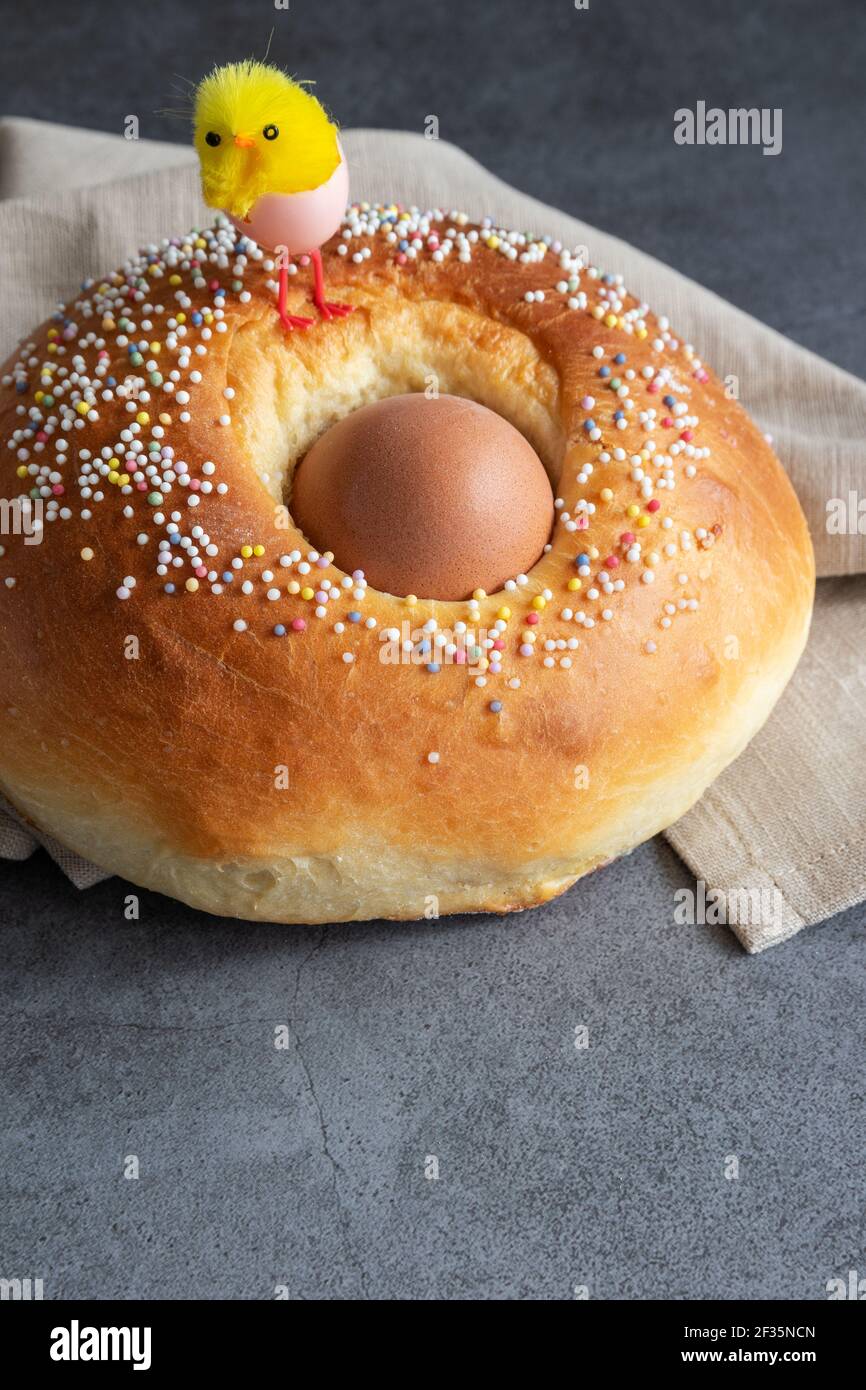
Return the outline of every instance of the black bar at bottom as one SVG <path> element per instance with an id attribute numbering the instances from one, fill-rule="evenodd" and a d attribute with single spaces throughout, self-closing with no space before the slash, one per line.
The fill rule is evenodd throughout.
<path id="1" fill-rule="evenodd" d="M 158 1379 L 182 1371 L 217 1373 L 248 1372 L 263 1362 L 296 1372 L 311 1355 L 331 1368 L 335 1350 L 344 1348 L 356 1371 L 390 1363 L 407 1330 L 404 1313 L 396 1340 L 383 1342 L 368 1322 L 360 1335 L 341 1333 L 321 1345 L 321 1328 L 312 1332 L 308 1318 L 287 1302 L 5 1301 L 0 1305 L 4 1358 L 25 1372 L 36 1371 L 61 1379 L 75 1374 L 98 1375 L 100 1370 Z M 667 1371 L 676 1367 L 699 1372 L 707 1366 L 784 1368 L 804 1365 L 825 1374 L 858 1364 L 863 1343 L 862 1310 L 832 1302 L 635 1302 L 574 1300 L 559 1328 L 568 1335 L 575 1371 L 591 1357 L 609 1370 Z M 426 1377 L 439 1368 L 446 1374 L 455 1368 L 442 1334 L 440 1310 L 434 1338 L 426 1342 L 418 1371 Z M 485 1359 L 513 1344 L 510 1336 L 492 1343 L 478 1328 L 474 1342 Z M 404 1343 L 399 1358 L 403 1373 L 411 1372 Z M 459 1359 L 464 1370 L 467 1359 L 464 1348 Z M 333 1316 L 346 1316 L 341 1306 Z"/>

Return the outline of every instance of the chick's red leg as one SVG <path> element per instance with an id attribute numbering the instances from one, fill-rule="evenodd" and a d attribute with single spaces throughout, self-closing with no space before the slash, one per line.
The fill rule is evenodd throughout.
<path id="1" fill-rule="evenodd" d="M 279 271 L 278 315 L 285 332 L 291 331 L 297 328 L 305 328 L 311 325 L 313 320 L 309 318 L 296 316 L 287 313 L 288 267 L 282 266 Z"/>
<path id="2" fill-rule="evenodd" d="M 316 249 L 310 252 L 314 268 L 314 286 L 313 301 L 322 318 L 326 320 L 336 317 L 342 317 L 352 313 L 353 306 L 337 302 L 327 301 L 324 296 L 325 290 L 321 251 Z"/>

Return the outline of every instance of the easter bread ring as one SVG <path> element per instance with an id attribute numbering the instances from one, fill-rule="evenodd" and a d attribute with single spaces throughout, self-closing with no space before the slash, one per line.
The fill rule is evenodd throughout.
<path id="1" fill-rule="evenodd" d="M 8 517 L 0 565 L 0 791 L 32 824 L 105 869 L 212 913 L 249 919 L 318 923 L 528 908 L 677 820 L 766 721 L 806 643 L 814 586 L 813 552 L 797 498 L 768 442 L 697 355 L 621 283 L 548 239 L 472 223 L 460 213 L 355 204 L 323 251 L 328 283 L 354 311 L 346 317 L 285 334 L 275 318 L 275 263 L 226 221 L 145 249 L 107 279 L 89 283 L 7 361 L 0 391 L 0 487 Z M 451 602 L 380 592 L 313 548 L 291 519 L 292 470 L 333 423 L 380 397 L 433 390 L 478 401 L 517 427 L 543 460 L 558 503 L 550 543 L 535 566 L 496 592 Z M 290 310 L 309 302 L 310 270 L 303 257 L 290 267 Z"/>

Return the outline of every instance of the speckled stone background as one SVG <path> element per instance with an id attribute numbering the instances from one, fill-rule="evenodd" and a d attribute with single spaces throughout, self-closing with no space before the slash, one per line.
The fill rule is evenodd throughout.
<path id="1" fill-rule="evenodd" d="M 674 926 L 674 892 L 691 880 L 669 848 L 655 840 L 543 909 L 509 919 L 471 918 L 413 925 L 292 929 L 219 922 L 144 892 L 138 921 L 123 916 L 129 886 L 116 879 L 79 895 L 41 853 L 24 865 L 1 864 L 2 1084 L 0 1277 L 43 1278 L 46 1297 L 270 1298 L 281 1285 L 295 1298 L 571 1298 L 580 1285 L 594 1298 L 824 1298 L 827 1279 L 866 1267 L 862 1195 L 863 909 L 858 909 L 749 959 L 724 927 Z M 273 57 L 307 77 L 344 124 L 422 129 L 425 117 L 507 181 L 640 245 L 831 360 L 862 374 L 866 258 L 863 135 L 866 14 L 858 0 L 703 0 L 524 3 L 407 5 L 341 0 L 292 0 L 288 12 L 263 1 L 76 5 L 46 1 L 6 13 L 0 77 L 3 111 L 119 131 L 125 114 L 139 113 L 142 136 L 185 139 L 184 124 L 150 114 L 171 102 L 172 73 L 196 79 L 211 62 L 262 50 L 274 25 Z M 783 108 L 784 152 L 775 159 L 742 147 L 683 151 L 672 143 L 673 109 L 699 101 Z M 138 1180 L 123 1177 L 126 1156 L 138 1157 Z"/>

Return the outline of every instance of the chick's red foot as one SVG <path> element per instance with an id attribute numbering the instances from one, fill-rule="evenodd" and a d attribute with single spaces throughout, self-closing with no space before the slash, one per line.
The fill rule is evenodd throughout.
<path id="1" fill-rule="evenodd" d="M 314 305 L 324 320 L 346 316 L 351 313 L 354 306 L 326 300 L 323 269 L 321 251 L 317 249 L 310 252 L 314 270 L 314 284 L 313 301 Z"/>
<path id="2" fill-rule="evenodd" d="M 329 320 L 333 318 L 344 317 L 353 311 L 354 306 L 342 303 L 323 300 L 314 300 L 314 305 L 319 312 L 322 319 Z"/>
<path id="3" fill-rule="evenodd" d="M 284 330 L 288 332 L 298 329 L 302 329 L 311 326 L 314 321 L 313 319 L 289 314 L 286 312 L 278 310 L 278 318 Z"/>
<path id="4" fill-rule="evenodd" d="M 309 327 L 313 323 L 312 319 L 295 315 L 289 314 L 287 309 L 288 289 L 288 273 L 287 268 L 283 266 L 279 272 L 279 282 L 277 314 L 284 331 L 288 332 Z"/>

